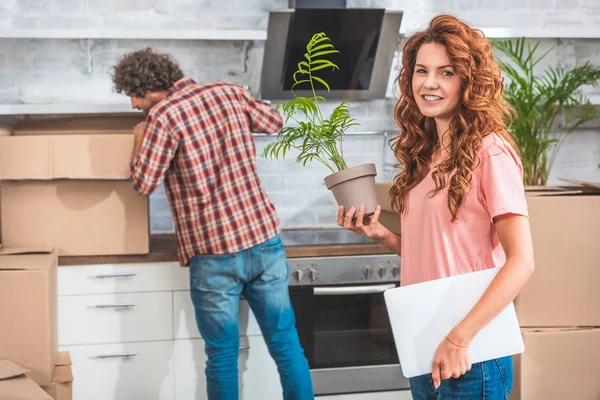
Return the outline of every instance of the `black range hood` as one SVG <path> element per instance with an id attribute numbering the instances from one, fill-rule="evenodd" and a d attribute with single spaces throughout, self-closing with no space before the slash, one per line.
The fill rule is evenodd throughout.
<path id="1" fill-rule="evenodd" d="M 319 88 L 318 93 L 329 99 L 376 99 L 385 97 L 391 66 L 398 41 L 402 12 L 371 8 L 308 8 L 315 0 L 291 0 L 297 8 L 270 12 L 267 39 L 265 43 L 261 81 L 261 96 L 265 99 L 273 100 L 294 98 L 290 88 L 294 83 L 293 76 L 299 62 L 304 60 L 305 47 L 314 33 L 325 32 L 340 53 L 331 56 L 331 60 L 341 68 L 334 71 L 320 70 L 318 74 L 330 84 L 331 92 Z M 296 87 L 294 91 L 298 96 L 311 96 L 312 92 L 304 87 Z M 332 0 L 322 5 L 331 6 L 333 1 L 343 6 L 344 0 Z"/>

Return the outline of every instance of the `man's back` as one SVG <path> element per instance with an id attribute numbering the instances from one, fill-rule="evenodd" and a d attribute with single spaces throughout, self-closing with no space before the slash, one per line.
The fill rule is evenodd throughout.
<path id="1" fill-rule="evenodd" d="M 263 190 L 256 169 L 254 144 L 251 132 L 275 133 L 282 128 L 282 117 L 268 105 L 254 99 L 241 87 L 224 83 L 217 83 L 200 85 L 188 78 L 177 81 L 165 99 L 151 109 L 146 122 L 146 140 L 151 141 L 132 164 L 132 176 L 136 189 L 141 193 L 151 193 L 160 183 L 160 178 L 164 176 L 166 190 L 174 217 L 178 239 L 180 262 L 185 266 L 191 257 L 202 254 L 214 254 L 233 253 L 262 243 L 278 233 L 279 223 L 274 207 Z"/>

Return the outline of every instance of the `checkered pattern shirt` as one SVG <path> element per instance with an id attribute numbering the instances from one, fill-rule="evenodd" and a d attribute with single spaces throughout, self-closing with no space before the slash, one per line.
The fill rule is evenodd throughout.
<path id="1" fill-rule="evenodd" d="M 241 87 L 224 83 L 198 84 L 188 77 L 176 82 L 164 100 L 153 106 L 147 117 L 144 137 L 140 153 L 131 163 L 131 176 L 135 190 L 142 195 L 150 195 L 163 181 L 175 223 L 180 265 L 188 265 L 191 258 L 198 255 L 234 253 L 265 242 L 279 232 L 280 226 L 276 211 L 262 187 L 256 169 L 254 144 L 251 132 L 276 133 L 283 127 L 282 117 L 269 105 L 254 98 Z"/>

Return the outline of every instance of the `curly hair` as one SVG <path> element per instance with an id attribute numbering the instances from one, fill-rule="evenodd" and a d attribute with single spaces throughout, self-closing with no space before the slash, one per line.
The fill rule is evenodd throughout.
<path id="1" fill-rule="evenodd" d="M 436 187 L 429 194 L 433 197 L 446 186 L 447 177 L 455 170 L 449 181 L 447 203 L 454 223 L 464 196 L 471 188 L 472 171 L 476 166 L 478 153 L 485 135 L 495 133 L 501 135 L 516 149 L 514 142 L 504 127 L 512 121 L 511 108 L 503 102 L 503 79 L 498 66 L 493 57 L 490 44 L 481 31 L 473 29 L 453 16 L 441 15 L 432 19 L 428 28 L 409 37 L 403 48 L 402 67 L 397 80 L 402 94 L 395 106 L 394 117 L 402 132 L 390 141 L 401 171 L 394 179 L 390 192 L 392 207 L 402 213 L 408 212 L 407 194 L 428 175 L 433 154 L 440 146 L 434 119 L 423 115 L 417 106 L 412 89 L 412 80 L 418 51 L 422 44 L 435 43 L 445 47 L 454 71 L 461 79 L 461 96 L 458 113 L 451 120 L 448 134 L 450 140 L 449 157 L 437 166 L 431 174 Z"/>
<path id="2" fill-rule="evenodd" d="M 155 52 L 151 47 L 126 54 L 122 56 L 117 66 L 113 67 L 111 75 L 116 91 L 119 93 L 123 92 L 128 95 L 143 98 L 148 91 L 158 92 L 163 91 L 168 91 L 174 84 L 178 80 L 184 77 L 179 65 L 168 55 Z"/>

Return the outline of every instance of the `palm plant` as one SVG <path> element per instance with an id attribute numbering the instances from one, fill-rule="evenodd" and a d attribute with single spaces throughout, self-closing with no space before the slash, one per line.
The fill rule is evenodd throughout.
<path id="1" fill-rule="evenodd" d="M 316 94 L 315 86 L 321 85 L 330 93 L 330 86 L 325 80 L 316 74 L 320 70 L 330 68 L 339 70 L 339 67 L 328 58 L 332 54 L 339 53 L 330 42 L 325 33 L 321 32 L 313 35 L 306 47 L 305 60 L 299 61 L 297 69 L 293 76 L 294 82 L 292 89 L 294 93 L 294 100 L 277 105 L 276 109 L 283 113 L 286 125 L 290 120 L 296 122 L 297 126 L 286 126 L 278 134 L 277 141 L 267 145 L 264 151 L 265 157 L 283 158 L 291 148 L 299 150 L 296 161 L 305 165 L 310 161 L 316 160 L 322 163 L 333 173 L 348 168 L 343 158 L 342 135 L 347 129 L 358 124 L 356 120 L 349 115 L 349 102 L 345 100 L 333 110 L 329 118 L 324 118 L 320 105 L 320 101 L 325 102 L 325 98 Z M 311 97 L 296 96 L 294 88 L 302 84 L 309 85 L 312 93 Z M 303 116 L 303 120 L 298 117 Z"/>
<path id="2" fill-rule="evenodd" d="M 514 41 L 508 40 L 496 40 L 491 43 L 507 57 L 509 61 L 499 61 L 500 68 L 511 81 L 505 85 L 505 97 L 516 113 L 510 132 L 522 154 L 524 167 L 524 184 L 529 185 L 545 185 L 559 149 L 569 133 L 586 122 L 600 116 L 595 105 L 591 104 L 589 98 L 580 92 L 580 88 L 585 85 L 595 86 L 600 78 L 600 68 L 587 62 L 568 71 L 561 68 L 548 68 L 543 76 L 534 76 L 534 67 L 547 55 L 550 50 L 538 57 L 534 56 L 540 42 L 533 46 L 524 37 Z M 554 132 L 553 127 L 556 119 L 560 114 L 564 118 L 559 132 Z"/>

